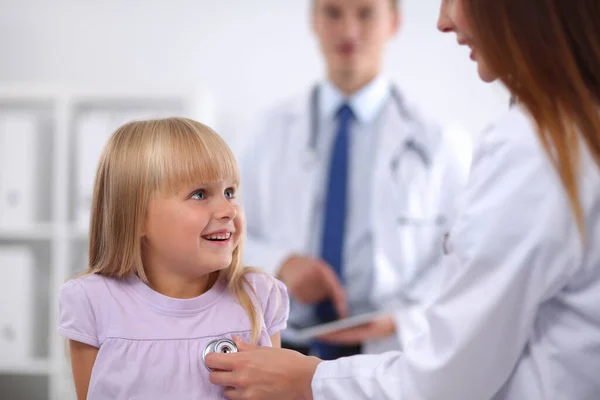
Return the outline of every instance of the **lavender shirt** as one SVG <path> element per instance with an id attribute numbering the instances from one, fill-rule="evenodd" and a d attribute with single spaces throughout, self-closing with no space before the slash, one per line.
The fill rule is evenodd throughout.
<path id="1" fill-rule="evenodd" d="M 97 275 L 90 275 L 64 283 L 60 292 L 60 309 L 59 332 L 67 338 L 99 348 L 89 385 L 88 400 L 154 400 L 163 399 L 191 400 L 224 398 L 222 388 L 208 382 L 208 370 L 202 362 L 202 352 L 210 340 L 240 336 L 249 342 L 251 334 L 250 321 L 244 309 L 227 290 L 227 281 L 221 276 L 209 291 L 194 299 L 173 299 L 154 291 L 134 276 L 123 282 Z M 258 296 L 260 303 L 254 302 L 265 315 L 259 345 L 271 346 L 270 336 L 286 328 L 289 306 L 288 294 L 283 284 L 267 275 L 252 273 L 247 275 Z"/>

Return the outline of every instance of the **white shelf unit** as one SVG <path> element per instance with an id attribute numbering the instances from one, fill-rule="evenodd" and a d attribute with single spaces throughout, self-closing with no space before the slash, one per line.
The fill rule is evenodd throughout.
<path id="1" fill-rule="evenodd" d="M 24 192 L 23 196 L 10 194 L 17 204 L 22 201 L 28 209 L 0 210 L 0 263 L 2 252 L 8 249 L 28 249 L 33 256 L 31 299 L 24 315 L 29 315 L 31 342 L 25 355 L 6 357 L 2 354 L 3 330 L 11 330 L 9 324 L 23 321 L 11 321 L 9 313 L 0 316 L 0 399 L 58 400 L 75 399 L 70 367 L 65 350 L 65 340 L 57 333 L 58 305 L 58 292 L 61 285 L 86 267 L 88 224 L 85 207 L 89 206 L 91 186 L 98 156 L 106 138 L 122 123 L 132 119 L 171 116 L 190 117 L 214 127 L 214 103 L 210 94 L 202 90 L 173 88 L 153 90 L 135 88 L 89 89 L 58 87 L 28 87 L 10 85 L 0 87 L 0 170 L 0 196 L 6 195 L 11 182 Z M 10 123 L 1 123 L 6 115 L 15 116 L 17 123 L 23 115 L 34 116 L 35 147 L 20 145 L 31 153 L 13 157 L 17 167 L 11 168 L 12 145 L 21 138 Z M 83 149 L 93 156 L 83 160 L 78 155 Z M 7 301 L 2 298 L 3 287 L 0 279 L 0 301 Z M 0 273 L 13 267 L 0 265 Z M 8 182 L 3 190 L 2 178 Z M 36 167 L 31 170 L 28 159 Z M 32 179 L 33 185 L 25 183 Z"/>

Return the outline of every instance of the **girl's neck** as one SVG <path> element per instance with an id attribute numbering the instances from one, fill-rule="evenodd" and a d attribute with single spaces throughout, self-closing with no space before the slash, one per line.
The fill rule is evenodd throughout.
<path id="1" fill-rule="evenodd" d="M 168 297 L 180 299 L 188 299 L 197 297 L 208 291 L 216 282 L 219 275 L 218 271 L 198 277 L 191 278 L 160 271 L 154 271 L 150 269 L 146 271 L 150 287 L 157 292 Z"/>

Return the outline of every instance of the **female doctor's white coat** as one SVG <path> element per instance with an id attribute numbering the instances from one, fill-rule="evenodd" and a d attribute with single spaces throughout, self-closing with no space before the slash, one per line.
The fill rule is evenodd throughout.
<path id="1" fill-rule="evenodd" d="M 406 106 L 392 91 L 378 122 L 379 130 L 370 186 L 365 188 L 365 195 L 372 195 L 371 210 L 364 210 L 372 216 L 373 242 L 375 258 L 374 286 L 370 294 L 373 304 L 380 305 L 409 296 L 417 301 L 423 301 L 436 291 L 442 276 L 434 264 L 441 258 L 444 236 L 456 211 L 456 200 L 466 181 L 471 155 L 470 139 L 462 132 L 442 132 Z M 325 167 L 311 144 L 316 133 L 313 124 L 314 107 L 309 96 L 304 96 L 284 104 L 269 114 L 259 134 L 252 138 L 252 143 L 241 158 L 243 200 L 248 222 L 248 244 L 245 249 L 247 261 L 272 273 L 292 253 L 310 254 L 309 245 L 314 225 L 312 219 L 318 182 L 317 173 Z"/>
<path id="2" fill-rule="evenodd" d="M 506 118 L 481 137 L 474 154 L 470 179 L 464 194 L 464 205 L 450 234 L 448 254 L 442 260 L 447 276 L 440 295 L 426 310 L 399 316 L 404 352 L 391 352 L 380 355 L 365 355 L 320 363 L 312 383 L 314 400 L 365 399 L 421 400 L 426 399 L 462 400 L 512 399 L 519 400 L 590 400 L 600 398 L 600 171 L 587 150 L 582 154 L 580 190 L 585 222 L 585 240 L 582 241 L 566 195 L 557 173 L 540 145 L 528 116 L 519 107 L 513 107 Z"/>

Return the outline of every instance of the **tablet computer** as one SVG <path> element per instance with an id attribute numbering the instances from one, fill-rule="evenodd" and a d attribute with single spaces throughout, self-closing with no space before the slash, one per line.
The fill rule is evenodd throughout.
<path id="1" fill-rule="evenodd" d="M 294 329 L 294 337 L 300 340 L 309 340 L 325 334 L 331 333 L 358 326 L 366 324 L 378 318 L 393 313 L 389 310 L 380 310 L 377 311 L 361 314 L 327 323 L 300 329 Z"/>

